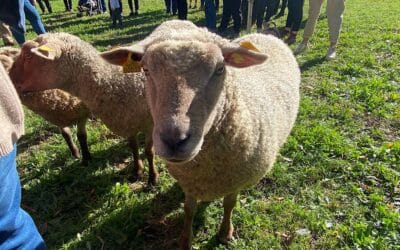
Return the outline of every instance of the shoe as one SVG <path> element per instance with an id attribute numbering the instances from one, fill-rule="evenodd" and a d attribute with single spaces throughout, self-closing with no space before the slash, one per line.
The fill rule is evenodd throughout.
<path id="1" fill-rule="evenodd" d="M 134 15 L 134 13 L 132 12 L 130 12 L 129 17 L 133 17 Z"/>
<path id="2" fill-rule="evenodd" d="M 285 37 L 286 36 L 290 33 L 289 30 L 288 30 L 285 28 L 280 28 L 279 30 L 280 36 L 283 40 Z"/>
<path id="3" fill-rule="evenodd" d="M 294 48 L 293 54 L 296 55 L 300 54 L 307 50 L 308 46 L 308 45 L 303 43 L 299 43 L 295 49 Z"/>
<path id="4" fill-rule="evenodd" d="M 329 47 L 329 48 L 326 55 L 326 60 L 332 60 L 336 58 L 336 47 Z"/>
<path id="5" fill-rule="evenodd" d="M 290 32 L 289 36 L 288 37 L 285 41 L 288 45 L 293 45 L 291 44 L 295 43 L 297 35 L 297 33 Z"/>

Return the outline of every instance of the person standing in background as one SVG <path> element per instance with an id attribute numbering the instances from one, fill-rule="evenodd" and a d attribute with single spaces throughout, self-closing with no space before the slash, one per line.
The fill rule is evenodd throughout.
<path id="1" fill-rule="evenodd" d="M 168 14 L 176 15 L 177 13 L 177 0 L 165 0 L 166 12 Z"/>
<path id="2" fill-rule="evenodd" d="M 42 12 L 42 14 L 45 14 L 46 10 L 46 6 L 47 7 L 48 13 L 52 13 L 52 8 L 49 0 L 37 0 L 37 2 Z M 44 5 L 43 3 L 44 1 Z"/>
<path id="3" fill-rule="evenodd" d="M 65 8 L 65 11 L 68 12 L 72 11 L 72 0 L 63 0 Z"/>
<path id="4" fill-rule="evenodd" d="M 328 23 L 330 46 L 327 52 L 326 57 L 327 61 L 336 58 L 336 49 L 339 39 L 340 32 L 342 24 L 344 10 L 345 8 L 345 0 L 327 0 L 327 4 L 326 8 Z M 295 55 L 299 54 L 305 51 L 308 47 L 308 43 L 315 29 L 316 23 L 319 17 L 322 4 L 324 0 L 309 0 L 309 14 L 307 22 L 304 31 L 303 38 L 302 42 L 298 45 L 294 51 Z"/>
<path id="5" fill-rule="evenodd" d="M 118 22 L 119 27 L 122 27 L 122 11 L 123 9 L 121 0 L 109 0 L 109 9 L 112 20 L 112 28 L 115 28 Z"/>
<path id="6" fill-rule="evenodd" d="M 270 26 L 268 24 L 272 16 L 275 15 L 278 10 L 279 6 L 279 0 L 256 0 L 254 5 L 253 12 L 254 13 L 253 18 L 253 22 L 256 21 L 257 31 L 258 32 L 262 32 L 262 27 L 264 21 L 266 27 Z"/>
<path id="7" fill-rule="evenodd" d="M 181 20 L 187 20 L 187 16 L 188 10 L 187 0 L 177 0 L 177 4 L 178 18 Z"/>
<path id="8" fill-rule="evenodd" d="M 285 40 L 285 42 L 289 45 L 293 44 L 296 40 L 297 34 L 300 28 L 301 23 L 303 14 L 303 10 L 304 0 L 288 0 L 288 14 L 285 28 L 282 30 L 281 34 L 281 38 L 283 39 L 287 36 L 289 36 Z"/>
<path id="9" fill-rule="evenodd" d="M 21 19 L 25 22 L 25 18 L 28 19 L 33 29 L 37 35 L 43 34 L 47 32 L 46 31 L 43 24 L 41 20 L 41 18 L 37 10 L 34 6 L 34 0 L 31 2 L 28 0 L 22 0 L 23 6 L 23 11 L 21 11 L 20 15 Z M 25 41 L 25 29 L 21 33 L 21 29 L 10 24 L 10 27 L 13 35 L 19 45 L 22 45 Z M 25 23 L 24 22 L 23 27 L 25 27 Z"/>
<path id="10" fill-rule="evenodd" d="M 129 15 L 130 17 L 138 15 L 139 6 L 139 2 L 138 0 L 134 0 L 134 5 L 135 9 L 133 9 L 133 4 L 132 0 L 128 0 L 129 10 L 130 8 L 130 13 Z"/>
<path id="11" fill-rule="evenodd" d="M 240 11 L 241 5 L 241 0 L 224 0 L 223 3 L 223 10 L 222 17 L 220 25 L 218 29 L 219 32 L 224 32 L 226 29 L 229 23 L 231 18 L 233 19 L 235 36 L 239 36 L 242 21 L 241 10 Z"/>
<path id="12" fill-rule="evenodd" d="M 213 0 L 205 0 L 204 4 L 204 8 L 206 21 L 206 27 L 207 27 L 209 31 L 214 32 L 217 30 L 216 27 L 216 18 L 217 20 L 216 12 L 216 8 L 215 1 Z"/>
<path id="13" fill-rule="evenodd" d="M 279 14 L 275 16 L 275 20 L 276 19 L 280 17 L 284 16 L 286 7 L 287 7 L 288 1 L 289 0 L 282 0 L 281 8 L 279 13 L 277 13 Z"/>

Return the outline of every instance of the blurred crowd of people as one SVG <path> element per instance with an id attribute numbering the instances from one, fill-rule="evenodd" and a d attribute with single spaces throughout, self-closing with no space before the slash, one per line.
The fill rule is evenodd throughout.
<path id="1" fill-rule="evenodd" d="M 294 48 L 294 54 L 300 54 L 306 51 L 309 46 L 309 41 L 314 31 L 324 0 L 309 0 L 308 18 L 305 26 L 303 22 L 303 12 L 304 0 L 253 0 L 252 19 L 252 24 L 255 24 L 258 32 L 268 33 L 268 29 L 275 25 L 272 19 L 283 17 L 287 8 L 288 12 L 285 26 L 281 28 L 275 33 L 289 45 L 295 44 L 299 30 L 304 26 L 303 40 Z M 248 0 L 223 0 L 222 15 L 221 20 L 219 25 L 217 25 L 217 14 L 220 8 L 220 0 L 189 0 L 189 7 L 187 0 L 164 0 L 166 13 L 170 15 L 176 15 L 180 19 L 187 19 L 188 8 L 198 8 L 205 11 L 206 26 L 210 31 L 225 35 L 228 29 L 229 24 L 233 19 L 233 37 L 238 36 L 242 28 L 247 25 Z M 105 13 L 108 8 L 112 23 L 112 27 L 122 27 L 122 0 L 108 0 L 108 6 L 104 0 L 79 0 L 77 4 L 78 16 L 86 15 L 92 15 L 96 13 Z M 336 48 L 339 38 L 344 9 L 345 0 L 327 0 L 326 11 L 328 22 L 330 45 L 326 57 L 328 59 L 332 59 L 336 57 Z M 52 13 L 52 8 L 49 0 L 20 0 L 23 5 L 23 11 L 20 12 L 31 24 L 34 30 L 38 35 L 46 32 L 38 12 L 35 6 L 37 4 L 43 13 Z M 0 22 L 0 32 L 5 45 L 10 45 L 14 44 L 12 37 L 13 35 L 18 44 L 22 44 L 25 40 L 23 31 L 12 25 L 9 27 L 5 24 Z M 139 0 L 128 0 L 129 14 L 130 17 L 139 15 Z M 63 0 L 65 7 L 65 11 L 69 12 L 73 10 L 72 0 Z"/>

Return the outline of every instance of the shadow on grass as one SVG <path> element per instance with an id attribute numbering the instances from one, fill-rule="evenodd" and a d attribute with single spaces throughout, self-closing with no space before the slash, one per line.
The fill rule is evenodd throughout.
<path id="1" fill-rule="evenodd" d="M 58 127 L 54 126 L 49 123 L 42 123 L 45 125 L 39 129 L 32 131 L 31 133 L 25 134 L 20 138 L 18 142 L 17 147 L 18 154 L 21 154 L 25 152 L 31 147 L 38 145 L 45 141 L 55 134 L 60 133 L 61 133 Z"/>
<path id="2" fill-rule="evenodd" d="M 306 62 L 301 65 L 300 66 L 301 72 L 304 72 L 308 70 L 313 67 L 323 63 L 324 61 L 325 63 L 325 58 L 323 57 L 318 57 L 314 58 Z"/>
<path id="3" fill-rule="evenodd" d="M 112 168 L 105 171 L 108 166 L 117 164 L 120 159 L 127 158 L 131 152 L 124 150 L 126 145 L 119 143 L 104 150 L 98 151 L 93 153 L 93 162 L 87 167 L 83 166 L 77 161 L 70 161 L 69 151 L 64 150 L 57 153 L 57 156 L 43 163 L 43 167 L 39 169 L 36 167 L 34 176 L 30 175 L 34 182 L 31 187 L 23 191 L 23 205 L 33 216 L 49 246 L 59 245 L 74 237 L 84 229 L 84 219 L 90 211 L 99 207 L 103 203 L 102 196 L 110 191 L 117 181 L 124 181 L 123 177 L 120 176 L 116 170 Z M 25 169 L 31 167 L 22 165 L 18 168 Z M 111 154 L 113 158 L 108 158 Z"/>

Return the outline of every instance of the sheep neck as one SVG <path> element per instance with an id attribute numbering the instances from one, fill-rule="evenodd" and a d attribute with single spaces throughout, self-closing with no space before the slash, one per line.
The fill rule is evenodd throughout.
<path id="1" fill-rule="evenodd" d="M 136 74 L 139 76 L 131 76 L 134 74 L 123 74 L 117 67 L 101 62 L 102 58 L 98 60 L 92 60 L 97 63 L 88 64 L 79 66 L 77 72 L 72 77 L 70 85 L 66 90 L 81 99 L 88 107 L 92 112 L 101 118 L 110 116 L 107 110 L 109 109 L 104 106 L 114 105 L 118 107 L 120 103 L 129 103 L 123 99 L 130 98 L 129 93 L 137 93 L 143 91 L 143 87 L 139 84 L 133 84 L 132 82 L 141 77 L 141 74 Z"/>

